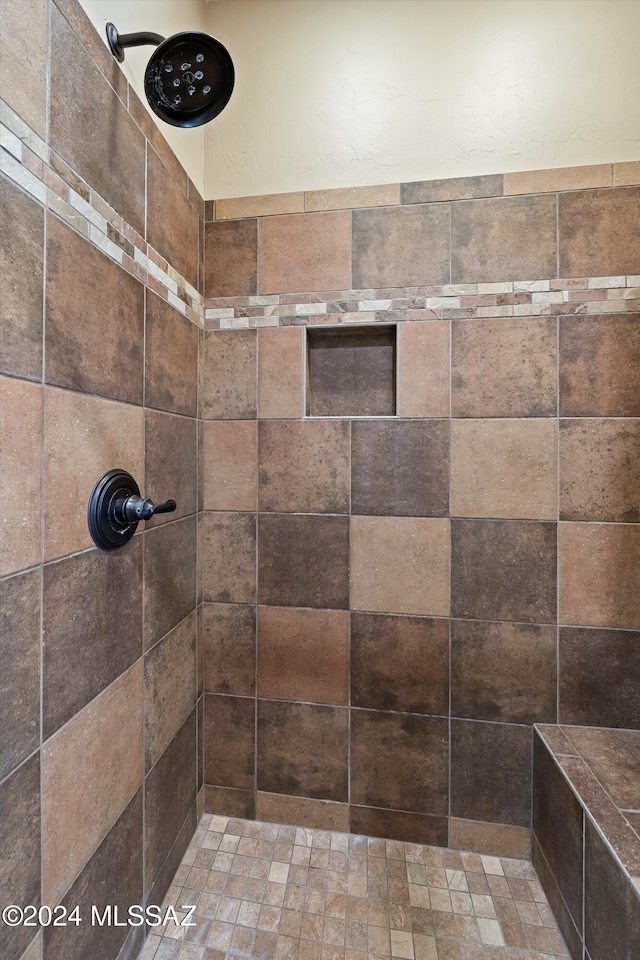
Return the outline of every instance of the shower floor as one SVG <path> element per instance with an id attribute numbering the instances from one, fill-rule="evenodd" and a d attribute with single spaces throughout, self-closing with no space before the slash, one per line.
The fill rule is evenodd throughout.
<path id="1" fill-rule="evenodd" d="M 196 905 L 193 927 L 165 927 L 163 936 L 151 934 L 140 955 L 140 960 L 221 960 L 232 958 L 263 960 L 356 960 L 398 958 L 405 960 L 538 960 L 569 955 L 531 863 L 400 842 L 204 814 L 168 892 L 165 906 Z"/>

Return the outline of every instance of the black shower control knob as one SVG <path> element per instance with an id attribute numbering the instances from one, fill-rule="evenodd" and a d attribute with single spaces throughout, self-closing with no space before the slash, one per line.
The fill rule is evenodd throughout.
<path id="1" fill-rule="evenodd" d="M 107 471 L 97 482 L 90 497 L 88 508 L 88 525 L 93 541 L 99 548 L 109 551 L 124 545 L 133 537 L 139 521 L 148 519 L 156 514 L 172 512 L 176 509 L 176 501 L 171 499 L 156 505 L 151 499 L 141 497 L 139 488 L 133 477 L 126 471 L 119 469 Z"/>
<path id="2" fill-rule="evenodd" d="M 128 523 L 135 523 L 141 520 L 146 520 L 155 514 L 173 512 L 176 508 L 176 502 L 173 500 L 168 500 L 162 503 L 155 505 L 151 499 L 142 497 L 135 495 L 131 495 L 125 499 L 122 504 L 121 511 L 124 521 Z"/>

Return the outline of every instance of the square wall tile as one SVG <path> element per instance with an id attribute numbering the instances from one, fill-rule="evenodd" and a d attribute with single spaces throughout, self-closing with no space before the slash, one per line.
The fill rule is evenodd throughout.
<path id="1" fill-rule="evenodd" d="M 351 802 L 361 805 L 444 815 L 448 812 L 449 721 L 445 718 L 426 717 L 373 711 L 351 710 Z"/>
<path id="2" fill-rule="evenodd" d="M 556 520 L 557 516 L 557 423 L 551 419 L 496 419 L 474 420 L 452 420 L 451 429 L 451 512 L 453 516 Z"/>
<path id="3" fill-rule="evenodd" d="M 351 618 L 351 702 L 353 706 L 424 714 L 443 715 L 448 714 L 449 694 L 449 625 L 446 619 L 352 613 Z"/>
<path id="4" fill-rule="evenodd" d="M 585 861 L 584 865 L 585 885 L 585 946 L 593 960 L 621 959 L 627 956 L 633 956 L 640 952 L 640 906 L 637 889 L 620 868 L 601 836 L 589 819 L 585 817 Z"/>
<path id="5" fill-rule="evenodd" d="M 227 331 L 209 331 L 204 338 L 203 382 L 201 406 L 201 414 L 204 419 L 255 419 L 257 412 L 257 347 L 256 330 L 231 330 Z"/>
<path id="6" fill-rule="evenodd" d="M 198 327 L 169 304 L 148 289 L 146 294 L 145 355 L 145 405 L 195 417 L 197 413 L 196 395 L 197 389 Z"/>
<path id="7" fill-rule="evenodd" d="M 556 524 L 552 522 L 504 520 L 457 520 L 452 520 L 452 615 L 456 617 L 550 623 L 556 620 Z"/>
<path id="8" fill-rule="evenodd" d="M 40 754 L 35 754 L 0 783 L 0 848 L 2 852 L 0 863 L 0 895 L 4 904 L 15 904 L 23 908 L 30 904 L 40 907 L 41 881 L 40 867 L 41 861 L 41 811 Z M 0 948 L 4 956 L 12 960 L 20 958 L 33 938 L 34 930 L 23 926 L 11 928 L 3 923 L 0 929 Z"/>
<path id="9" fill-rule="evenodd" d="M 176 511 L 169 514 L 160 514 L 146 523 L 146 529 L 197 513 L 197 420 L 149 410 L 145 410 L 145 473 L 144 496 L 152 499 L 156 504 L 170 498 L 176 500 Z"/>
<path id="10" fill-rule="evenodd" d="M 450 205 L 445 203 L 353 210 L 353 286 L 357 289 L 370 287 L 375 288 L 425 284 L 445 284 L 450 282 L 449 262 L 450 256 Z"/>
<path id="11" fill-rule="evenodd" d="M 640 729 L 640 699 L 637 694 L 640 687 L 640 632 L 636 631 L 561 627 L 559 634 L 559 663 L 560 679 L 559 702 L 559 721 L 564 724 Z"/>
<path id="12" fill-rule="evenodd" d="M 256 703 L 253 698 L 248 698 L 205 694 L 204 732 L 205 752 L 205 783 L 245 789 L 255 789 L 254 765 L 255 761 L 255 717 Z"/>
<path id="13" fill-rule="evenodd" d="M 3 4 L 3 28 L 0 40 L 0 85 L 3 91 L 3 97 L 18 115 L 40 136 L 44 138 L 46 134 L 47 60 L 48 52 L 48 0 L 35 0 L 26 7 L 18 0 L 6 0 Z M 14 70 L 16 62 L 29 63 L 29 69 L 20 83 L 16 83 Z"/>
<path id="14" fill-rule="evenodd" d="M 564 520 L 636 522 L 640 521 L 640 419 L 574 419 L 560 421 L 560 518 Z"/>
<path id="15" fill-rule="evenodd" d="M 420 516 L 441 517 L 449 515 L 449 423 L 443 420 L 437 421 L 410 420 L 396 421 L 385 420 L 371 421 L 362 420 L 352 422 L 351 465 L 352 513 L 365 515 Z"/>
<path id="16" fill-rule="evenodd" d="M 557 345 L 557 321 L 553 319 L 485 319 L 452 322 L 452 417 L 532 417 L 555 416 L 557 407 L 556 367 Z"/>
<path id="17" fill-rule="evenodd" d="M 551 625 L 488 622 L 472 620 L 451 620 L 451 713 L 455 717 L 513 723 L 556 722 L 557 669 L 556 662 L 556 627 Z"/>
<path id="18" fill-rule="evenodd" d="M 300 418 L 303 414 L 303 395 L 304 331 L 303 327 L 263 327 L 258 330 L 259 363 L 258 368 L 258 410 L 260 419 L 291 419 Z"/>
<path id="19" fill-rule="evenodd" d="M 260 791 L 343 802 L 348 800 L 348 709 L 340 707 L 258 700 L 258 735 L 257 786 Z"/>
<path id="20" fill-rule="evenodd" d="M 0 747 L 0 780 L 27 757 L 40 743 L 40 599 L 41 577 L 39 569 L 32 571 L 0 581 L 0 635 L 3 639 L 3 671 L 0 680 L 0 728 L 4 731 Z"/>
<path id="21" fill-rule="evenodd" d="M 640 186 L 614 189 L 587 190 L 562 193 L 558 196 L 559 249 L 560 277 L 614 276 L 636 274 L 640 271 L 640 248 L 638 244 L 638 224 L 640 220 Z"/>
<path id="22" fill-rule="evenodd" d="M 397 328 L 399 360 L 399 415 L 403 417 L 448 417 L 450 408 L 450 321 L 412 321 L 398 323 Z"/>
<path id="23" fill-rule="evenodd" d="M 255 218 L 246 220 L 206 222 L 205 229 L 205 297 L 210 298 L 256 295 L 257 291 L 258 235 L 258 222 Z"/>
<path id="24" fill-rule="evenodd" d="M 640 417 L 640 312 L 617 315 L 597 315 L 561 318 L 559 337 L 560 389 L 560 417 Z"/>
<path id="25" fill-rule="evenodd" d="M 585 523 L 560 523 L 559 528 L 559 576 L 560 606 L 559 619 L 562 624 L 640 629 L 640 525 Z"/>
<path id="26" fill-rule="evenodd" d="M 449 520 L 443 519 L 353 516 L 351 520 L 351 604 L 353 609 L 394 613 L 429 614 L 439 616 L 449 616 Z"/>
<path id="27" fill-rule="evenodd" d="M 333 329 L 321 328 L 307 328 L 307 365 L 308 369 L 306 407 L 307 414 L 314 417 L 393 416 L 396 411 L 396 390 L 395 327 L 388 325 L 359 327 L 335 325 Z"/>
<path id="28" fill-rule="evenodd" d="M 259 249 L 260 267 L 259 290 L 261 294 L 350 289 L 351 285 L 351 211 L 299 214 L 263 218 L 260 222 Z"/>
<path id="29" fill-rule="evenodd" d="M 260 606 L 258 610 L 258 696 L 271 699 L 324 703 L 340 705 L 349 703 L 349 612 L 341 610 L 321 610 Z"/>
<path id="30" fill-rule="evenodd" d="M 0 436 L 1 440 L 0 485 L 3 491 L 3 521 L 0 539 L 0 577 L 34 565 L 41 560 L 41 468 L 42 446 L 42 386 L 0 376 Z"/>
<path id="31" fill-rule="evenodd" d="M 255 603 L 256 583 L 256 521 L 255 514 L 206 512 L 204 516 L 202 559 L 205 601 L 243 603 Z"/>
<path id="32" fill-rule="evenodd" d="M 194 287 L 198 286 L 198 213 L 189 201 L 183 188 L 174 178 L 152 147 L 147 145 L 147 242 L 183 277 Z"/>
<path id="33" fill-rule="evenodd" d="M 204 662 L 204 687 L 207 692 L 249 696 L 255 696 L 256 636 L 256 620 L 255 607 L 234 603 L 205 603 L 202 609 L 202 638 Z"/>
<path id="34" fill-rule="evenodd" d="M 196 604 L 196 560 L 197 534 L 196 517 L 189 517 L 150 529 L 144 533 L 144 646 L 146 650 L 160 639 L 189 614 Z"/>
<path id="35" fill-rule="evenodd" d="M 261 422 L 259 428 L 259 507 L 260 511 L 345 514 L 349 513 L 349 459 L 350 425 L 347 421 L 309 420 L 275 421 Z"/>
<path id="36" fill-rule="evenodd" d="M 257 504 L 257 423 L 253 420 L 220 420 L 203 422 L 203 438 L 204 510 L 255 511 Z"/>
<path id="37" fill-rule="evenodd" d="M 258 602 L 262 604 L 278 606 L 309 607 L 331 609 L 346 609 L 349 605 L 349 519 L 345 517 L 331 517 L 276 514 L 262 514 L 259 518 Z"/>

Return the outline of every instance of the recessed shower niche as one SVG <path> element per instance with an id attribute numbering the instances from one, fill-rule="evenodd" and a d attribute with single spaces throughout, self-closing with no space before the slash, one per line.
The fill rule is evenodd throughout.
<path id="1" fill-rule="evenodd" d="M 306 415 L 313 417 L 349 417 L 396 416 L 396 325 L 326 328 L 307 328 L 307 376 Z"/>

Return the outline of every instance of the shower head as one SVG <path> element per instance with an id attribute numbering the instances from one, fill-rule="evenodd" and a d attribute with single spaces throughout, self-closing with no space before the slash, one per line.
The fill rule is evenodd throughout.
<path id="1" fill-rule="evenodd" d="M 215 38 L 198 32 L 182 32 L 165 39 L 158 34 L 142 33 L 120 35 L 110 22 L 107 26 L 107 39 L 112 53 L 119 62 L 124 60 L 124 47 L 153 44 L 157 46 L 149 61 L 145 73 L 145 93 L 152 110 L 163 120 L 172 125 L 185 128 L 199 126 L 215 118 L 226 106 L 233 91 L 235 76 L 232 60 L 226 48 Z"/>

